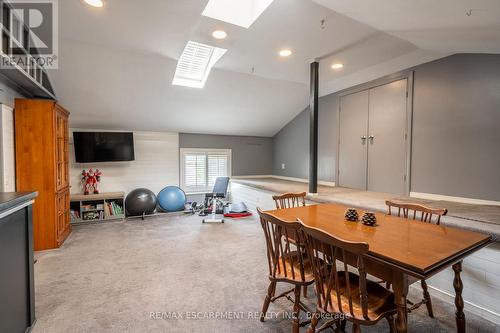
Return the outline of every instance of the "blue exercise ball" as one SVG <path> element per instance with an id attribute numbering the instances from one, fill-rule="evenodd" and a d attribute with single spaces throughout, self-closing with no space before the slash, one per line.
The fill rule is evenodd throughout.
<path id="1" fill-rule="evenodd" d="M 164 211 L 169 212 L 173 212 L 180 211 L 184 210 L 184 208 L 186 201 L 186 195 L 183 190 L 176 186 L 168 186 L 159 192 L 157 196 L 159 205 Z"/>

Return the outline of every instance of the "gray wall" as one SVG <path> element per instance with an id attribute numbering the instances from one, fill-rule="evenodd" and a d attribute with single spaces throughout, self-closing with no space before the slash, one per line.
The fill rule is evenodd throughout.
<path id="1" fill-rule="evenodd" d="M 309 150 L 309 119 L 307 109 L 299 114 L 278 133 L 273 137 L 273 174 L 290 177 L 304 178 L 308 178 Z M 282 168 L 282 164 L 285 164 L 285 169 Z"/>
<path id="2" fill-rule="evenodd" d="M 452 56 L 417 67 L 415 73 L 412 169 L 412 191 L 500 201 L 500 55 L 477 55 L 466 54 Z"/>
<path id="3" fill-rule="evenodd" d="M 282 176 L 300 178 L 309 178 L 309 116 L 308 109 L 305 109 L 289 123 L 278 133 L 273 137 L 273 174 Z M 336 138 L 338 103 L 338 97 L 333 94 L 321 98 L 319 105 L 319 138 L 318 177 L 320 181 L 334 182 L 335 178 Z M 284 162 L 286 169 L 281 169 Z"/>
<path id="4" fill-rule="evenodd" d="M 273 139 L 264 137 L 231 136 L 219 135 L 191 134 L 180 133 L 179 138 L 179 148 L 205 148 L 228 149 L 232 149 L 232 176 L 260 175 L 268 175 L 272 174 L 273 162 L 272 158 L 273 152 Z"/>
<path id="5" fill-rule="evenodd" d="M 414 94 L 411 190 L 410 191 L 500 201 L 500 55 L 474 54 L 458 54 L 415 67 Z M 308 152 L 309 130 L 307 110 L 306 109 L 274 136 L 274 157 L 273 174 L 308 179 Z M 320 98 L 319 133 L 319 180 L 335 181 L 335 162 L 336 154 L 338 98 L 336 93 Z M 281 171 L 281 163 L 286 163 L 286 169 Z"/>

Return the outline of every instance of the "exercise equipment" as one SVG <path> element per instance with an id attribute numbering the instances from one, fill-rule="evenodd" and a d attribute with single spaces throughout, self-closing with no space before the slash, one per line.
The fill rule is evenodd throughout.
<path id="1" fill-rule="evenodd" d="M 183 190 L 176 186 L 169 186 L 161 190 L 158 194 L 158 202 L 161 209 L 167 212 L 172 212 L 183 211 L 185 208 L 186 199 L 186 195 Z"/>
<path id="2" fill-rule="evenodd" d="M 241 218 L 245 217 L 252 216 L 252 214 L 248 209 L 245 203 L 242 202 L 234 204 L 230 204 L 224 208 L 224 217 L 233 218 Z"/>
<path id="3" fill-rule="evenodd" d="M 227 204 L 221 200 L 227 197 L 227 193 L 229 182 L 230 177 L 218 177 L 215 182 L 214 187 L 212 193 L 205 194 L 205 202 L 204 209 L 200 212 L 199 216 L 206 216 L 209 214 L 211 214 L 210 218 L 203 219 L 201 223 L 224 223 L 224 218 L 217 218 L 216 214 L 224 214 L 224 208 Z"/>
<path id="4" fill-rule="evenodd" d="M 154 212 L 157 206 L 157 198 L 155 194 L 151 190 L 144 188 L 139 188 L 130 192 L 127 196 L 125 200 L 125 207 L 130 216 L 143 216 L 150 214 Z"/>
<path id="5" fill-rule="evenodd" d="M 212 205 L 210 210 L 209 208 L 209 212 L 211 209 L 211 214 L 210 218 L 206 218 L 202 220 L 202 223 L 224 223 L 224 219 L 222 218 L 217 218 L 216 214 L 222 214 L 223 212 L 223 205 L 224 205 L 220 199 L 224 198 L 224 194 L 222 193 L 214 193 L 212 194 L 207 194 L 206 198 L 210 198 Z M 222 208 L 217 207 L 222 205 Z M 200 215 L 203 216 L 205 215 Z"/>

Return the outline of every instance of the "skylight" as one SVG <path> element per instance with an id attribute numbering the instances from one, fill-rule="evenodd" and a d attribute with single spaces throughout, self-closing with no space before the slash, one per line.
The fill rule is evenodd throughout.
<path id="1" fill-rule="evenodd" d="M 212 68 L 223 55 L 228 50 L 190 41 L 189 40 L 178 62 L 174 78 L 172 84 L 175 85 L 198 88 L 203 88 L 206 81 Z"/>
<path id="2" fill-rule="evenodd" d="M 202 15 L 226 22 L 240 26 L 248 29 L 255 21 L 268 7 L 274 0 L 209 0 L 209 1 L 202 14 Z"/>

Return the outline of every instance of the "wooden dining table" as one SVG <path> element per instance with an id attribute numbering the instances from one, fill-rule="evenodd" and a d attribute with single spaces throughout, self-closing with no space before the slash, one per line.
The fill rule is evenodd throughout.
<path id="1" fill-rule="evenodd" d="M 318 229 L 334 237 L 353 242 L 363 242 L 369 244 L 369 251 L 365 260 L 367 273 L 382 280 L 392 284 L 397 308 L 396 328 L 399 333 L 407 332 L 407 297 L 409 286 L 419 280 L 425 280 L 451 266 L 454 272 L 453 284 L 455 292 L 456 320 L 457 332 L 462 333 L 466 331 L 464 308 L 464 302 L 462 297 L 463 285 L 460 275 L 462 268 L 463 259 L 492 242 L 491 236 L 456 228 L 416 221 L 388 215 L 381 213 L 376 213 L 377 222 L 376 226 L 367 226 L 359 222 L 345 221 L 344 212 L 348 207 L 336 204 L 321 204 L 309 206 L 266 211 L 283 220 L 291 221 L 300 220 L 309 227 Z"/>

